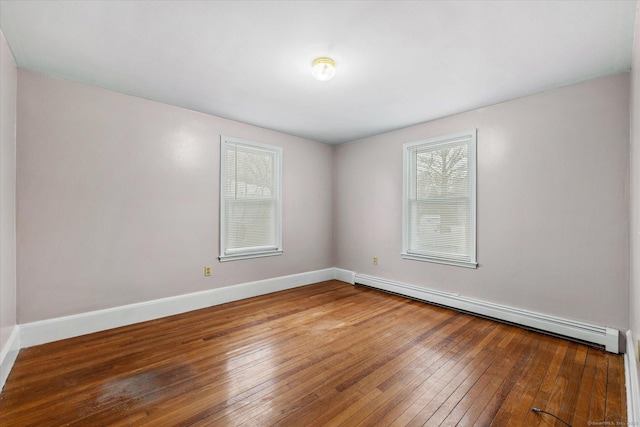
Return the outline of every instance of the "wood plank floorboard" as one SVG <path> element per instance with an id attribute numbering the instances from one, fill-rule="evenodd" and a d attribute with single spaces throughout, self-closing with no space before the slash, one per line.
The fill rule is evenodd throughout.
<path id="1" fill-rule="evenodd" d="M 589 425 L 624 425 L 627 416 L 623 358 L 601 350 L 367 288 L 329 281 L 21 350 L 0 396 L 0 426 L 20 426 L 472 426 L 565 426 L 553 417 L 532 412 L 532 406 L 549 411 L 577 427 Z"/>

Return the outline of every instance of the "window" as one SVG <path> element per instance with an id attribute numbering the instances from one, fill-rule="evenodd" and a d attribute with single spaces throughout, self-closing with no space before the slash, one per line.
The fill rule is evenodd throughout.
<path id="1" fill-rule="evenodd" d="M 473 268 L 477 267 L 476 258 L 476 129 L 470 131 L 404 144 L 403 227 L 403 242 L 402 257 L 408 259 L 435 262 Z"/>
<path id="2" fill-rule="evenodd" d="M 221 136 L 220 218 L 220 261 L 276 255 L 282 254 L 281 216 L 282 211 L 281 180 L 282 148 Z"/>

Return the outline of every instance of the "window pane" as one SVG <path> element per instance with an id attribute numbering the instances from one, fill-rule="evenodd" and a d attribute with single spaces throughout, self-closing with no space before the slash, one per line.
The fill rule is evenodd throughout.
<path id="1" fill-rule="evenodd" d="M 227 151 L 227 155 L 226 168 L 227 172 L 226 181 L 226 194 L 227 198 L 238 199 L 250 199 L 270 198 L 274 196 L 274 154 L 262 151 L 257 151 L 242 147 L 232 146 Z"/>
<path id="2" fill-rule="evenodd" d="M 468 163 L 468 147 L 466 145 L 419 152 L 416 153 L 417 181 L 417 199 L 440 198 L 469 196 Z"/>
<path id="3" fill-rule="evenodd" d="M 233 141 L 229 138 L 222 137 L 222 160 L 224 166 L 221 178 L 221 229 L 220 260 L 246 257 L 254 255 L 263 256 L 272 253 L 281 253 L 281 231 L 280 164 L 281 148 L 243 141 Z"/>
<path id="4" fill-rule="evenodd" d="M 475 265 L 475 180 L 472 175 L 475 171 L 475 130 L 467 132 L 413 143 L 405 144 L 405 192 L 403 253 L 413 259 L 417 256 L 444 261 L 461 262 Z"/>
<path id="5" fill-rule="evenodd" d="M 469 212 L 468 199 L 456 200 L 445 203 L 426 203 L 418 201 L 410 201 L 410 228 L 413 232 L 409 234 L 409 247 L 412 252 L 441 257 L 449 257 L 459 260 L 464 260 L 468 259 L 470 239 L 469 220 Z"/>
<path id="6" fill-rule="evenodd" d="M 234 249 L 260 247 L 277 247 L 276 228 L 276 205 L 275 200 L 246 200 L 244 201 L 232 201 L 226 204 L 227 230 L 227 249 Z"/>

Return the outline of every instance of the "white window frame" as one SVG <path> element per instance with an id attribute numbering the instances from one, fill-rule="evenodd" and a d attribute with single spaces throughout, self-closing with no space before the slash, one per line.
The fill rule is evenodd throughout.
<path id="1" fill-rule="evenodd" d="M 236 260 L 280 255 L 283 253 L 282 240 L 282 148 L 270 145 L 221 135 L 220 156 L 220 244 L 219 260 L 222 262 Z M 226 193 L 226 160 L 227 147 L 230 145 L 243 146 L 253 149 L 263 150 L 274 154 L 275 161 L 273 174 L 277 181 L 275 188 L 277 193 L 275 196 L 277 200 L 276 205 L 276 246 L 269 246 L 251 247 L 231 249 L 227 249 L 226 222 L 227 222 L 225 193 Z"/>
<path id="2" fill-rule="evenodd" d="M 476 206 L 477 140 L 477 129 L 466 131 L 403 144 L 403 184 L 402 219 L 402 250 L 401 257 L 405 259 L 431 262 L 470 268 L 477 268 L 477 253 Z M 471 237 L 469 260 L 458 260 L 440 256 L 436 256 L 410 250 L 409 246 L 410 228 L 410 214 L 409 201 L 411 188 L 409 180 L 413 174 L 411 170 L 411 153 L 418 147 L 430 147 L 454 144 L 458 142 L 468 141 L 468 172 L 470 179 L 471 190 L 470 207 L 470 239 Z"/>

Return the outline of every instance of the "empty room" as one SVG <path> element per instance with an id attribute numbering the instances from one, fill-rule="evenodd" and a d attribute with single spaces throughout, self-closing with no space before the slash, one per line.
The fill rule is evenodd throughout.
<path id="1" fill-rule="evenodd" d="M 0 0 L 0 426 L 419 426 L 555 426 L 640 425 L 640 19 L 637 0 L 587 1 L 124 1 Z"/>

